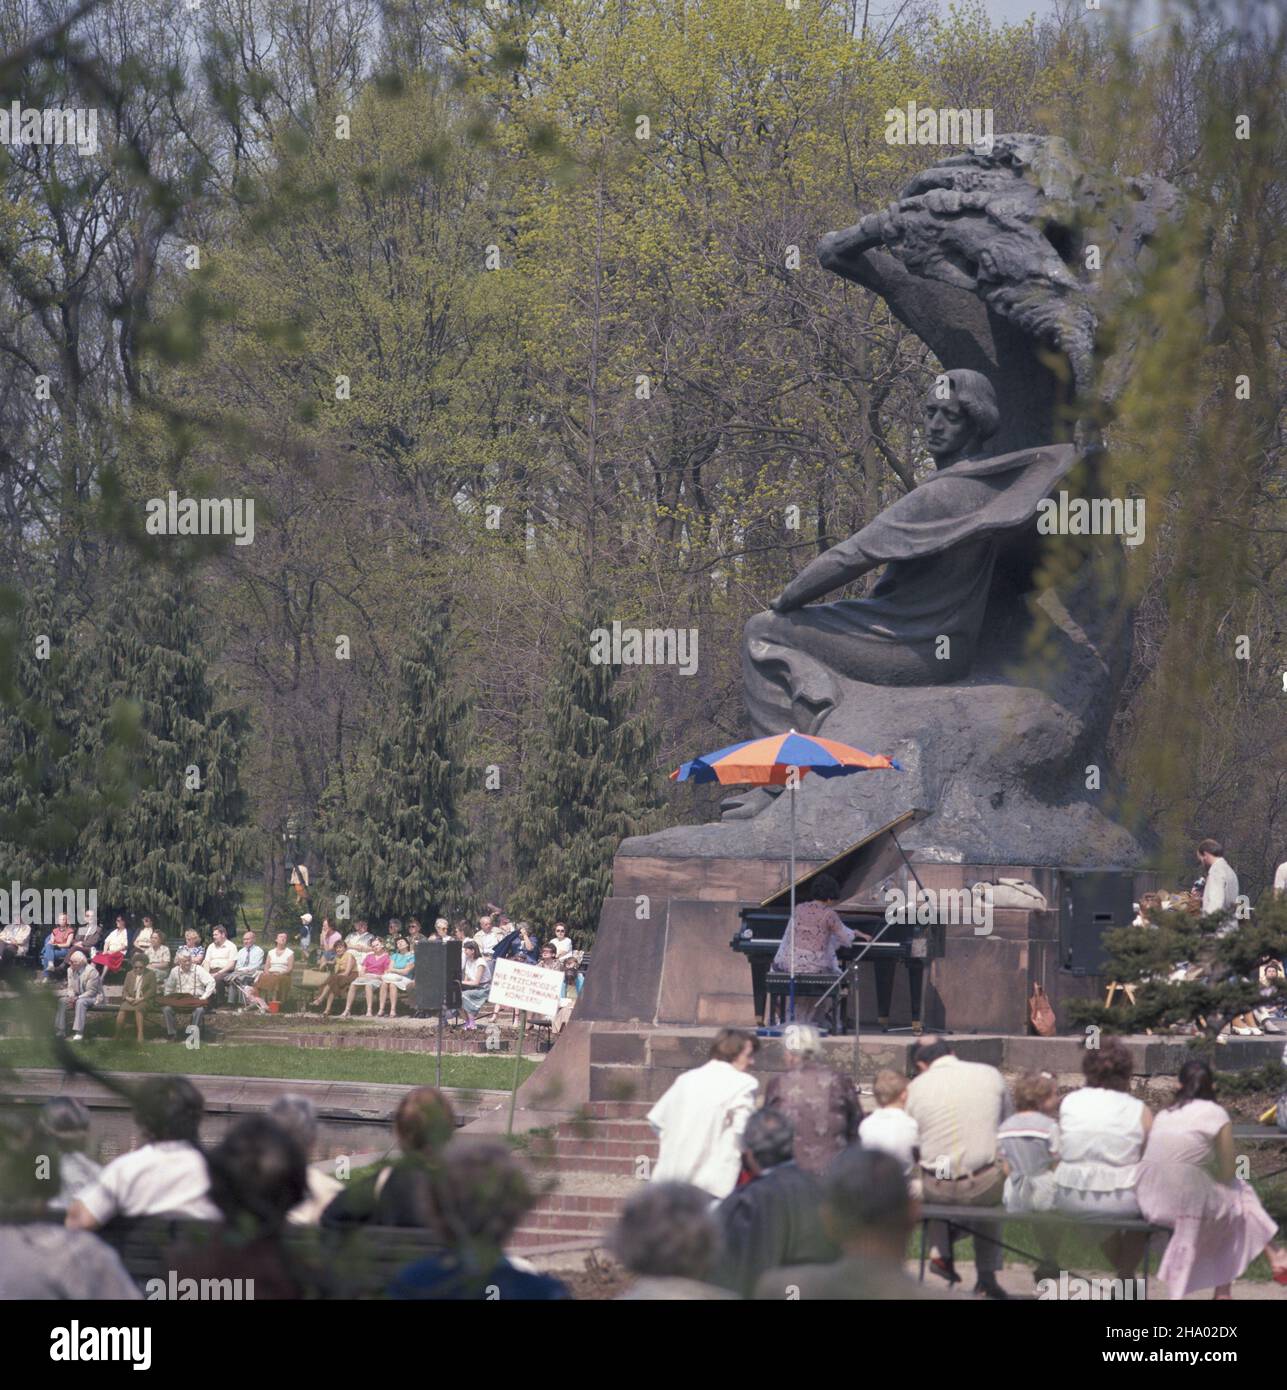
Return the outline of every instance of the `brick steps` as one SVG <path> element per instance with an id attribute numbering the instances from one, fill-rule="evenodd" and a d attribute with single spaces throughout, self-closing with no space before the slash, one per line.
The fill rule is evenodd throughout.
<path id="1" fill-rule="evenodd" d="M 531 1157 L 539 1171 L 555 1175 L 560 1187 L 542 1197 L 522 1223 L 512 1240 L 515 1250 L 543 1251 L 566 1245 L 588 1249 L 606 1244 L 624 1204 L 642 1186 L 640 1158 L 652 1162 L 658 1149 L 655 1131 L 641 1119 L 648 1107 L 632 1102 L 599 1102 L 591 1105 L 585 1116 L 559 1123 L 553 1134 L 534 1143 Z"/>

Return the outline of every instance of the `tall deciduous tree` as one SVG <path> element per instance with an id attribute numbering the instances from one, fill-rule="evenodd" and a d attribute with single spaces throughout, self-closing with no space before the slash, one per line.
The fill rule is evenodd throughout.
<path id="1" fill-rule="evenodd" d="M 593 620 L 570 623 L 563 635 L 546 697 L 544 726 L 536 732 L 526 761 L 523 784 L 510 816 L 517 884 L 512 910 L 543 924 L 564 919 L 582 941 L 594 932 L 603 898 L 610 892 L 613 857 L 621 838 L 649 830 L 660 801 L 654 736 L 643 716 L 634 712 L 630 690 L 619 680 L 616 667 L 591 661 Z"/>
<path id="2" fill-rule="evenodd" d="M 199 641 L 193 583 L 183 575 L 128 564 L 116 575 L 101 623 L 80 642 L 76 668 L 85 716 L 75 755 L 96 780 L 102 801 L 77 845 L 80 872 L 104 904 L 152 913 L 163 930 L 230 920 L 236 907 L 246 802 L 238 775 L 245 741 L 245 713 L 219 706 Z"/>
<path id="3" fill-rule="evenodd" d="M 329 867 L 329 884 L 336 897 L 348 897 L 354 911 L 380 916 L 438 915 L 467 905 L 474 848 L 466 818 L 468 705 L 451 689 L 450 622 L 442 611 L 431 611 L 413 636 L 406 654 L 398 659 L 396 693 L 370 757 L 361 789 L 346 806 L 339 796 L 329 805 L 323 844 Z"/>

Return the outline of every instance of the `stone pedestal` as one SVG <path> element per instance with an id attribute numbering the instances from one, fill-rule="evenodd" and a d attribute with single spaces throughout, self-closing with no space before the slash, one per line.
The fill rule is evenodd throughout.
<path id="1" fill-rule="evenodd" d="M 758 903 L 783 886 L 787 866 L 779 860 L 649 859 L 620 855 L 615 864 L 613 896 L 605 901 L 586 986 L 576 1014 L 581 1021 L 655 1027 L 754 1026 L 750 963 L 729 945 L 740 927 L 739 909 Z M 1009 864 L 917 864 L 917 873 L 927 889 L 966 889 L 978 880 L 1008 877 L 1031 881 L 1047 898 L 1047 911 L 996 908 L 990 933 L 967 923 L 945 926 L 945 953 L 931 964 L 925 988 L 924 1019 L 926 1028 L 953 1032 L 1023 1034 L 1028 1031 L 1028 1001 L 1035 983 L 1043 985 L 1061 1021 L 1067 999 L 1093 996 L 1104 988 L 1099 976 L 1076 976 L 1061 968 L 1060 870 Z M 906 973 L 896 972 L 891 1024 L 898 1026 L 910 1023 Z M 859 1023 L 874 1024 L 877 1010 L 871 969 L 862 970 Z M 798 874 L 819 866 L 817 861 L 797 862 Z M 1136 893 L 1150 885 L 1142 875 Z"/>

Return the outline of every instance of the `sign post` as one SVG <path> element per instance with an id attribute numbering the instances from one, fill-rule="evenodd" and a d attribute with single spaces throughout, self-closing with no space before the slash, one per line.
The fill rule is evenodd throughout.
<path id="1" fill-rule="evenodd" d="M 512 1135 L 527 1016 L 529 1012 L 552 1019 L 558 1012 L 563 984 L 563 972 L 503 959 L 496 963 L 487 1001 L 495 1006 L 513 1007 L 519 1014 L 519 1027 L 507 1127 L 507 1134 Z"/>

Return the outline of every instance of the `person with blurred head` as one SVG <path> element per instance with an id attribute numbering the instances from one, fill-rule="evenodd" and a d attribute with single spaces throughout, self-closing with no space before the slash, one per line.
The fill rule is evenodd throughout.
<path id="1" fill-rule="evenodd" d="M 319 936 L 319 966 L 326 968 L 333 967 L 344 945 L 343 935 L 331 922 L 329 918 L 324 915 Z"/>
<path id="2" fill-rule="evenodd" d="M 184 945 L 181 949 L 193 964 L 204 964 L 205 950 L 200 931 L 192 926 L 184 930 Z"/>
<path id="3" fill-rule="evenodd" d="M 814 1174 L 821 1174 L 830 1162 L 855 1139 L 863 1114 L 858 1094 L 851 1080 L 824 1063 L 821 1032 L 809 1025 L 790 1024 L 783 1032 L 783 1045 L 787 1071 L 773 1075 L 765 1088 L 764 1107 L 780 1110 L 790 1119 L 795 1136 L 795 1163 Z"/>
<path id="4" fill-rule="evenodd" d="M 473 938 L 483 959 L 489 959 L 505 933 L 500 930 L 497 917 L 484 915 L 479 917 L 479 929 Z"/>
<path id="5" fill-rule="evenodd" d="M 31 928 L 19 915 L 13 923 L 0 927 L 0 968 L 25 955 L 30 946 Z"/>
<path id="6" fill-rule="evenodd" d="M 346 998 L 345 1006 L 339 1018 L 350 1018 L 353 1002 L 359 987 L 365 990 L 366 1016 L 372 1017 L 375 992 L 382 986 L 391 963 L 391 955 L 381 937 L 373 940 L 372 949 L 363 959 L 358 976 L 350 985 Z"/>
<path id="7" fill-rule="evenodd" d="M 651 1181 L 690 1183 L 720 1200 L 729 1194 L 736 1184 L 741 1167 L 740 1136 L 754 1108 L 757 1081 L 748 1074 L 759 1041 L 754 1034 L 725 1027 L 715 1036 L 707 1063 L 682 1074 L 650 1110 L 647 1119 L 659 1136 L 660 1150 Z"/>
<path id="8" fill-rule="evenodd" d="M 715 1218 L 721 1232 L 723 1252 L 714 1281 L 746 1298 L 752 1296 L 760 1276 L 770 1269 L 788 1265 L 826 1263 L 836 1258 L 840 1252 L 823 1227 L 820 1215 L 822 1185 L 818 1177 L 793 1162 L 794 1134 L 790 1120 L 782 1110 L 763 1108 L 749 1117 L 741 1137 L 744 1180 L 715 1208 Z"/>
<path id="9" fill-rule="evenodd" d="M 906 1111 L 909 1084 L 907 1078 L 894 1071 L 886 1069 L 877 1073 L 873 1085 L 873 1094 L 879 1108 L 862 1120 L 858 1134 L 859 1141 L 864 1148 L 886 1153 L 898 1160 L 913 1196 L 920 1196 L 920 1173 L 919 1162 L 920 1142 L 919 1127 Z"/>
<path id="10" fill-rule="evenodd" d="M 537 1197 L 509 1147 L 500 1142 L 481 1142 L 469 1148 L 447 1148 L 434 1181 L 436 1232 L 447 1249 L 407 1266 L 391 1283 L 387 1296 L 398 1300 L 505 1301 L 561 1300 L 571 1298 L 567 1288 L 553 1276 L 518 1267 L 505 1256 L 505 1247 L 516 1228 Z"/>
<path id="11" fill-rule="evenodd" d="M 288 932 L 281 931 L 276 934 L 275 945 L 264 957 L 264 969 L 244 992 L 247 1006 L 253 1007 L 262 1013 L 269 1011 L 269 1005 L 276 1003 L 279 1008 L 282 1001 L 289 998 L 295 961 L 295 951 L 288 946 Z"/>
<path id="12" fill-rule="evenodd" d="M 275 1099 L 268 1109 L 268 1117 L 277 1123 L 295 1139 L 308 1165 L 306 1170 L 307 1194 L 301 1202 L 290 1211 L 288 1219 L 292 1224 L 317 1225 L 323 1212 L 343 1190 L 343 1184 L 336 1178 L 310 1162 L 317 1139 L 317 1119 L 314 1104 L 304 1096 L 288 1093 Z"/>
<path id="13" fill-rule="evenodd" d="M 256 1301 L 298 1299 L 310 1292 L 308 1280 L 282 1243 L 292 1213 L 308 1197 L 307 1169 L 304 1151 L 291 1133 L 267 1115 L 250 1115 L 236 1122 L 209 1155 L 209 1196 L 223 1225 L 203 1240 L 178 1249 L 173 1258 L 178 1278 L 201 1280 L 240 1280 Z"/>
<path id="14" fill-rule="evenodd" d="M 175 1002 L 163 1004 L 162 1015 L 168 1039 L 173 1042 L 178 1040 L 176 1009 L 190 1009 L 187 1036 L 192 1036 L 189 1030 L 194 1028 L 199 1041 L 206 1009 L 215 992 L 215 982 L 201 963 L 190 955 L 186 948 L 180 948 L 175 965 L 167 977 L 164 988 L 164 997 Z"/>
<path id="15" fill-rule="evenodd" d="M 652 1184 L 625 1204 L 611 1240 L 613 1257 L 636 1279 L 618 1298 L 622 1301 L 734 1301 L 736 1294 L 712 1281 L 722 1251 L 719 1225 L 712 1211 L 709 1192 L 688 1184 L 668 1181 Z"/>
<path id="16" fill-rule="evenodd" d="M 914 1046 L 911 1056 L 917 1074 L 909 1085 L 906 1109 L 919 1128 L 922 1190 L 926 1201 L 957 1206 L 992 1207 L 1001 1203 L 1004 1179 L 997 1152 L 997 1127 L 1013 1108 L 1005 1080 L 998 1068 L 957 1058 L 947 1040 L 927 1035 Z M 960 1282 L 953 1261 L 953 1230 L 969 1231 L 974 1237 L 977 1278 L 974 1294 L 999 1300 L 1009 1297 L 996 1279 L 1003 1260 L 994 1225 L 972 1227 L 964 1219 L 954 1227 L 935 1221 L 927 1230 L 927 1239 L 939 1251 L 930 1268 L 952 1283 Z"/>
<path id="17" fill-rule="evenodd" d="M 102 937 L 102 933 L 95 909 L 86 909 L 84 922 L 75 930 L 75 946 L 84 951 L 88 960 L 98 950 Z"/>
<path id="18" fill-rule="evenodd" d="M 147 955 L 149 967 L 157 977 L 158 985 L 166 978 L 172 963 L 171 948 L 157 929 L 151 928 L 140 932 L 134 947 L 136 951 L 141 950 Z"/>
<path id="19" fill-rule="evenodd" d="M 205 1104 L 199 1090 L 184 1076 L 149 1077 L 137 1087 L 134 1105 L 136 1118 L 145 1138 L 144 1144 L 107 1164 L 94 1182 L 72 1201 L 65 1222 L 70 1229 L 95 1230 L 116 1218 L 164 1215 L 195 1220 L 219 1220 L 219 1211 L 209 1197 L 210 1175 L 197 1138 Z"/>
<path id="20" fill-rule="evenodd" d="M 0 1115 L 0 1301 L 27 1300 L 88 1301 L 141 1299 L 142 1295 L 113 1248 L 88 1230 L 72 1229 L 49 1221 L 50 1203 L 59 1196 L 61 1171 L 49 1164 L 50 1138 L 28 1115 L 21 1118 Z"/>
<path id="21" fill-rule="evenodd" d="M 462 1007 L 467 1017 L 465 1028 L 473 1031 L 477 1025 L 477 1016 L 487 1001 L 490 992 L 491 966 L 483 957 L 477 939 L 464 942 L 461 965 Z"/>
<path id="22" fill-rule="evenodd" d="M 415 970 L 415 956 L 408 937 L 399 937 L 395 948 L 390 954 L 390 961 L 380 986 L 378 1016 L 385 1014 L 387 1004 L 387 1017 L 397 1017 L 397 997 L 412 986 Z"/>
<path id="23" fill-rule="evenodd" d="M 51 1211 L 65 1212 L 74 1198 L 97 1179 L 103 1167 L 87 1155 L 91 1117 L 88 1108 L 81 1102 L 71 1097 L 59 1096 L 51 1099 L 42 1107 L 39 1122 L 40 1132 L 49 1139 L 58 1156 L 59 1192 L 47 1202 Z"/>
<path id="24" fill-rule="evenodd" d="M 760 1278 L 755 1294 L 756 1300 L 876 1301 L 941 1300 L 946 1296 L 913 1281 L 903 1269 L 909 1238 L 918 1221 L 919 1205 L 909 1194 L 898 1160 L 887 1154 L 854 1146 L 835 1160 L 823 1180 L 823 1223 L 843 1253 L 835 1263 L 786 1267 L 767 1272 Z"/>
<path id="25" fill-rule="evenodd" d="M 113 929 L 107 935 L 101 947 L 91 958 L 91 963 L 100 967 L 104 975 L 120 970 L 126 959 L 129 944 L 126 920 L 123 915 L 117 915 Z"/>
<path id="26" fill-rule="evenodd" d="M 68 1011 L 73 1012 L 73 1041 L 83 1041 L 87 1012 L 102 1001 L 103 991 L 101 976 L 98 968 L 88 963 L 85 953 L 77 947 L 68 954 L 66 977 L 60 992 L 55 1024 L 55 1031 L 59 1037 L 65 1037 Z"/>
<path id="27" fill-rule="evenodd" d="M 1134 1065 L 1128 1048 L 1111 1036 L 1083 1053 L 1082 1063 L 1085 1085 L 1063 1097 L 1059 1109 L 1060 1158 L 1054 1172 L 1056 1210 L 1071 1216 L 1085 1215 L 1139 1217 L 1139 1207 L 1135 1189 L 1141 1160 L 1153 1118 L 1146 1104 L 1129 1094 Z M 1146 1248 L 1147 1234 L 1114 1232 L 1103 1245 L 1117 1277 L 1129 1279 Z"/>
<path id="28" fill-rule="evenodd" d="M 153 1007 L 159 990 L 156 974 L 149 967 L 146 952 L 137 952 L 132 956 L 131 967 L 124 980 L 115 1022 L 114 1037 L 118 1041 L 131 1020 L 135 1025 L 137 1042 L 141 1044 L 144 1039 L 144 1025 L 147 1012 Z"/>
<path id="29" fill-rule="evenodd" d="M 316 997 L 310 1001 L 309 1007 L 322 1007 L 323 1016 L 329 1016 L 333 1004 L 348 995 L 349 988 L 357 979 L 359 971 L 357 955 L 345 944 L 332 970 L 321 986 Z"/>
<path id="30" fill-rule="evenodd" d="M 1213 1073 L 1206 1062 L 1196 1058 L 1182 1065 L 1176 1099 L 1154 1118 L 1139 1167 L 1136 1189 L 1140 1210 L 1145 1219 L 1173 1232 L 1157 1272 L 1174 1300 L 1210 1287 L 1218 1301 L 1231 1298 L 1231 1285 L 1262 1252 L 1276 1282 L 1287 1285 L 1287 1252 L 1272 1243 L 1278 1225 L 1266 1211 L 1252 1186 L 1238 1175 L 1230 1115 L 1217 1101 Z"/>
<path id="31" fill-rule="evenodd" d="M 42 968 L 42 978 L 47 981 L 62 967 L 74 945 L 75 933 L 67 913 L 58 914 L 55 926 L 51 929 L 42 947 L 41 956 Z"/>
<path id="32" fill-rule="evenodd" d="M 344 1226 L 356 1223 L 380 1226 L 425 1227 L 434 1223 L 434 1183 L 443 1155 L 456 1129 L 454 1111 L 443 1093 L 432 1087 L 417 1087 L 408 1092 L 400 1102 L 394 1117 L 394 1138 L 399 1151 L 398 1159 L 381 1167 L 375 1175 L 351 1182 L 323 1211 L 320 1222 L 327 1226 Z"/>
<path id="33" fill-rule="evenodd" d="M 228 937 L 226 929 L 221 925 L 215 925 L 212 930 L 212 943 L 206 948 L 202 964 L 216 985 L 214 999 L 228 1000 L 228 989 L 235 973 L 238 952 L 236 946 Z"/>

